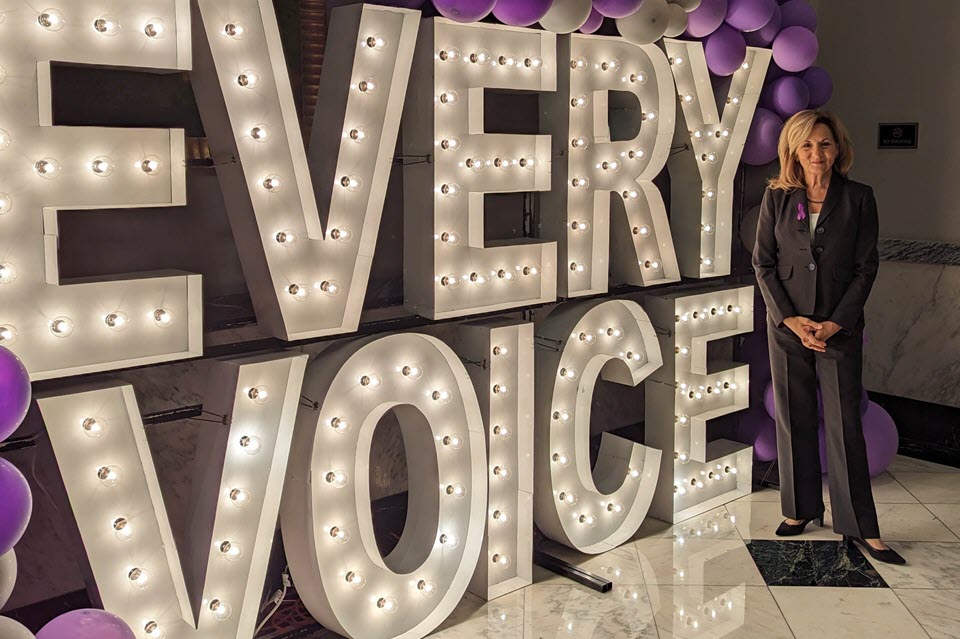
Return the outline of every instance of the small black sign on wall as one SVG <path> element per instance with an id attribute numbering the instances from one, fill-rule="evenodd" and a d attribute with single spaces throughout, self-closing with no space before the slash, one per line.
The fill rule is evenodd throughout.
<path id="1" fill-rule="evenodd" d="M 878 130 L 878 149 L 918 149 L 918 123 L 880 123 Z"/>

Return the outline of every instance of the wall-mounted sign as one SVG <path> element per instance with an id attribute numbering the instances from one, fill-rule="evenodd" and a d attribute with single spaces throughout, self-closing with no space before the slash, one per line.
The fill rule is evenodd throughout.
<path id="1" fill-rule="evenodd" d="M 878 149 L 918 149 L 918 123 L 880 123 L 878 129 Z"/>

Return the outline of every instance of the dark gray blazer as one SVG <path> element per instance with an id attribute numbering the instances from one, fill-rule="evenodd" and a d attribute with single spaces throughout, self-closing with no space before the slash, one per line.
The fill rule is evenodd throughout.
<path id="1" fill-rule="evenodd" d="M 752 262 L 769 315 L 779 327 L 787 317 L 799 315 L 837 323 L 848 335 L 863 323 L 863 309 L 877 274 L 879 263 L 877 244 L 879 231 L 877 204 L 871 187 L 847 179 L 835 172 L 832 177 L 813 239 L 809 232 L 809 218 L 798 220 L 799 204 L 810 214 L 805 188 L 789 192 L 767 188 L 762 201 Z"/>

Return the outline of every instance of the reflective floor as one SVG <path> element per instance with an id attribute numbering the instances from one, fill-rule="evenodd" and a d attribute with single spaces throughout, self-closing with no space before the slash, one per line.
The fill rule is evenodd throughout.
<path id="1" fill-rule="evenodd" d="M 532 586 L 487 603 L 469 594 L 447 621 L 431 637 L 442 639 L 533 639 L 564 637 L 607 639 L 655 637 L 837 639 L 870 637 L 925 638 L 960 638 L 960 470 L 899 456 L 885 474 L 874 480 L 874 494 L 883 537 L 909 561 L 906 567 L 877 563 L 831 531 L 829 502 L 825 529 L 811 524 L 804 535 L 784 541 L 773 534 L 781 519 L 778 491 L 767 489 L 675 526 L 652 520 L 645 522 L 634 541 L 601 556 L 585 556 L 556 545 L 546 550 L 614 582 L 613 591 L 602 595 L 536 566 Z"/>

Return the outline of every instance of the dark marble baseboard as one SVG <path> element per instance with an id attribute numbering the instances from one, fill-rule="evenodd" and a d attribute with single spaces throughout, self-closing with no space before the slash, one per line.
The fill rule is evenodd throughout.
<path id="1" fill-rule="evenodd" d="M 898 454 L 960 468 L 960 408 L 937 404 L 870 391 L 869 396 L 871 400 L 879 405 L 891 415 L 899 433 L 900 442 Z"/>
<path id="2" fill-rule="evenodd" d="M 884 261 L 906 262 L 922 264 L 951 265 L 960 266 L 960 244 L 941 242 L 884 238 L 879 241 L 879 251 L 880 259 Z"/>

